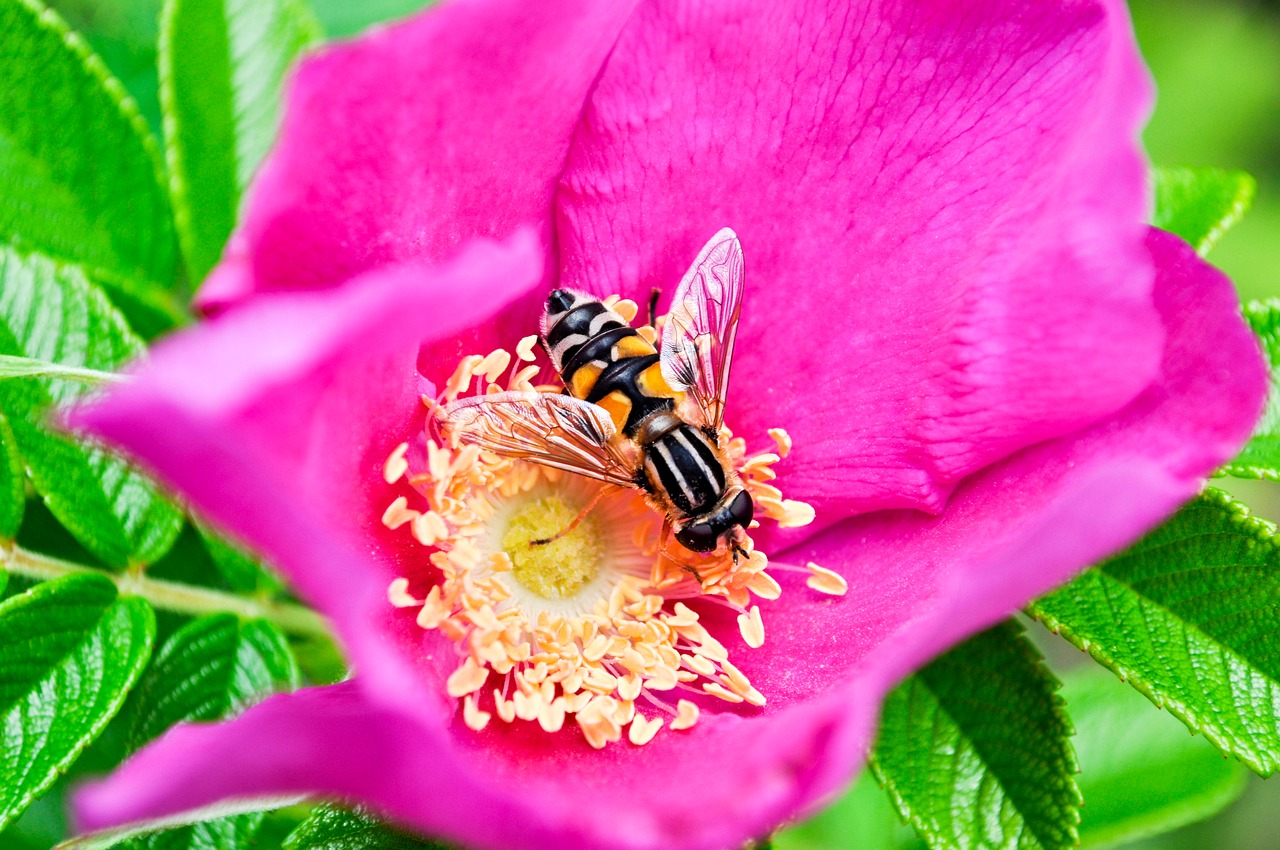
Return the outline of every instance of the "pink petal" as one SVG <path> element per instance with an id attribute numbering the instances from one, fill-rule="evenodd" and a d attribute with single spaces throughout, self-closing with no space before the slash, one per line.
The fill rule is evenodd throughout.
<path id="1" fill-rule="evenodd" d="M 1153 230 L 1147 243 L 1159 271 L 1155 299 L 1169 336 L 1160 373 L 1152 385 L 1120 412 L 1084 432 L 1032 447 L 964 481 L 939 518 L 901 510 L 852 518 L 778 558 L 797 564 L 813 561 L 843 574 L 851 587 L 845 598 L 817 601 L 790 587 L 768 612 L 769 642 L 738 664 L 770 698 L 770 711 L 810 702 L 816 690 L 838 704 L 871 686 L 878 693 L 951 645 L 1007 616 L 1014 610 L 1137 539 L 1200 490 L 1206 476 L 1236 453 L 1249 435 L 1266 393 L 1266 373 L 1255 338 L 1241 321 L 1232 284 L 1175 237 Z"/>
<path id="2" fill-rule="evenodd" d="M 587 91 L 636 0 L 473 0 L 446 4 L 398 25 L 373 31 L 353 42 L 326 47 L 300 65 L 290 87 L 280 141 L 254 184 L 242 226 L 232 238 L 223 261 L 199 293 L 205 307 L 228 305 L 255 291 L 326 286 L 385 263 L 444 259 L 470 237 L 505 237 L 521 224 L 535 224 L 545 244 L 552 244 L 550 216 L 554 187 Z"/>
<path id="3" fill-rule="evenodd" d="M 455 833 L 459 817 L 470 821 L 467 837 L 477 847 L 552 846 L 553 833 L 534 816 L 521 798 L 494 794 L 486 777 L 477 776 L 447 743 L 442 727 L 421 726 L 412 716 L 393 712 L 367 701 L 354 681 L 336 685 L 272 697 L 229 723 L 178 726 L 131 760 L 108 781 L 87 786 L 75 796 L 81 826 L 91 830 L 126 819 L 132 822 L 197 808 L 212 800 L 261 796 L 288 789 L 287 793 L 308 793 L 321 790 L 332 796 L 377 802 L 383 810 L 407 813 L 424 829 L 441 834 Z M 448 805 L 451 800 L 463 803 L 462 810 Z"/>
<path id="4" fill-rule="evenodd" d="M 1161 373 L 1151 386 L 1122 411 L 1085 432 L 1028 449 L 964 482 L 939 518 L 906 511 L 866 515 L 846 522 L 785 556 L 798 564 L 811 558 L 846 575 L 852 588 L 845 598 L 816 597 L 795 581 L 766 612 L 768 642 L 754 653 L 735 646 L 734 659 L 769 697 L 769 706 L 754 714 L 708 713 L 692 731 L 661 734 L 643 749 L 620 744 L 596 753 L 569 734 L 492 725 L 479 736 L 415 701 L 389 703 L 385 688 L 337 691 L 341 699 L 312 693 L 270 700 L 228 725 L 174 731 L 78 801 L 86 826 L 99 827 L 186 810 L 231 796 L 316 790 L 362 802 L 412 827 L 478 848 L 598 848 L 708 850 L 737 846 L 789 817 L 813 809 L 850 779 L 864 756 L 879 699 L 899 678 L 953 642 L 992 623 L 1082 568 L 1128 543 L 1196 492 L 1204 476 L 1242 445 L 1262 404 L 1266 377 L 1256 343 L 1239 318 L 1231 284 L 1175 238 L 1155 233 L 1148 244 L 1161 272 L 1155 300 L 1169 334 Z M 368 672 L 373 652 L 387 653 L 394 644 L 366 642 L 354 647 L 356 665 Z"/>
<path id="5" fill-rule="evenodd" d="M 367 700 L 354 681 L 273 697 L 226 723 L 179 726 L 139 753 L 108 779 L 83 787 L 74 797 L 80 825 L 87 830 L 149 820 L 201 808 L 216 800 L 316 793 L 366 804 L 426 834 L 456 841 L 469 848 L 620 850 L 663 847 L 711 850 L 739 845 L 746 828 L 761 833 L 785 814 L 779 805 L 794 794 L 794 774 L 804 772 L 803 753 L 821 745 L 806 728 L 799 736 L 767 735 L 753 753 L 709 760 L 699 806 L 681 803 L 688 794 L 669 784 L 681 778 L 648 765 L 649 774 L 627 775 L 617 760 L 582 747 L 595 763 L 568 765 L 574 774 L 590 769 L 593 783 L 563 782 L 557 790 L 545 787 L 545 774 L 527 794 L 521 790 L 518 764 L 505 778 L 449 740 L 452 732 Z M 752 796 L 763 809 L 732 823 L 706 816 L 705 806 L 721 811 L 740 802 L 727 799 L 728 787 L 736 787 L 739 768 L 758 781 Z M 706 747 L 716 746 L 716 736 L 676 736 L 653 754 L 691 765 Z M 622 802 L 619 796 L 651 787 L 664 798 L 665 811 L 653 812 L 645 799 Z M 740 724 L 719 737 L 727 746 L 742 747 Z M 598 809 L 591 802 L 600 795 L 625 804 Z M 767 771 L 754 762 L 769 762 Z"/>
<path id="6" fill-rule="evenodd" d="M 336 292 L 271 295 L 160 344 L 134 380 L 70 417 L 72 424 L 89 429 L 133 455 L 184 496 L 203 515 L 268 558 L 302 596 L 331 617 L 362 671 L 408 701 L 421 676 L 398 668 L 402 657 L 378 648 L 385 639 L 388 582 L 421 558 L 421 548 L 404 534 L 391 534 L 379 521 L 398 491 L 383 482 L 382 466 L 395 445 L 421 432 L 423 383 L 414 365 L 420 344 L 446 350 L 484 326 L 496 335 L 521 333 L 497 321 L 536 289 L 544 257 L 526 230 L 505 246 L 477 242 L 443 266 L 404 265 L 373 273 Z M 444 699 L 439 691 L 429 691 L 436 704 Z M 386 663 L 392 667 L 384 678 L 377 674 Z"/>
<path id="7" fill-rule="evenodd" d="M 590 100 L 572 148 L 557 200 L 562 281 L 643 300 L 653 285 L 671 291 L 700 245 L 722 226 L 736 229 L 746 256 L 747 292 L 727 419 L 735 431 L 766 443 L 764 428 L 783 424 L 795 439 L 796 451 L 780 469 L 783 490 L 818 507 L 819 518 L 898 506 L 937 511 L 962 477 L 1022 447 L 1078 429 L 1124 406 L 1149 382 L 1158 365 L 1162 331 L 1150 301 L 1151 268 L 1141 243 L 1148 196 L 1137 138 L 1152 96 L 1120 0 L 942 3 L 826 0 L 772 2 L 643 4 L 624 31 Z"/>

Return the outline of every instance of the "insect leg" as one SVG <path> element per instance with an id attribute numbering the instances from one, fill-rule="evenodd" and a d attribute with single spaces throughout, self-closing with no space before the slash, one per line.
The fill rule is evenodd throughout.
<path id="1" fill-rule="evenodd" d="M 703 581 L 700 575 L 694 567 L 690 565 L 682 563 L 668 553 L 667 548 L 673 528 L 673 524 L 667 517 L 664 521 L 660 537 L 660 543 L 659 554 L 661 558 L 680 567 L 680 569 L 691 574 L 698 582 L 701 587 Z"/>
<path id="2" fill-rule="evenodd" d="M 651 290 L 648 306 L 648 324 L 656 330 L 657 326 L 656 320 L 657 316 L 657 307 L 661 294 L 661 289 L 654 286 Z"/>
<path id="3" fill-rule="evenodd" d="M 586 517 L 589 513 L 600 501 L 604 496 L 606 492 L 605 488 L 601 488 L 591 500 L 566 527 L 550 537 L 532 540 L 528 545 L 532 546 L 545 545 L 561 538 L 573 531 Z"/>

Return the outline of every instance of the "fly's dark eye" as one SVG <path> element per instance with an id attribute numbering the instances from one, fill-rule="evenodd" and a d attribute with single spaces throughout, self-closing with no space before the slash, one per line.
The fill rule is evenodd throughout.
<path id="1" fill-rule="evenodd" d="M 754 503 L 747 491 L 743 490 L 735 498 L 729 508 L 729 512 L 735 524 L 743 528 L 747 527 L 753 519 L 754 511 Z"/>
<path id="2" fill-rule="evenodd" d="M 675 533 L 676 540 L 686 548 L 695 552 L 711 552 L 717 547 L 719 534 L 709 523 L 702 522 L 689 524 Z"/>

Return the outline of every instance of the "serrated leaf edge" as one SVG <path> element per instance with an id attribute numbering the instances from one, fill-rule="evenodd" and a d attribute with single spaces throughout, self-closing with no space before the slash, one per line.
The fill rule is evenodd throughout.
<path id="1" fill-rule="evenodd" d="M 1048 685 L 1051 711 L 1062 724 L 1066 734 L 1063 740 L 1068 771 L 1066 776 L 1075 802 L 1068 809 L 1068 834 L 1074 845 L 1079 845 L 1080 808 L 1085 802 L 1076 777 L 1080 772 L 1080 764 L 1071 740 L 1076 732 L 1061 694 L 1062 682 L 1048 666 L 1045 658 L 1025 636 L 1025 629 L 1015 621 L 1006 621 L 1004 625 L 1010 629 L 1010 635 L 1019 652 L 1043 674 L 1043 681 Z M 911 826 L 925 843 L 933 847 L 926 830 L 940 831 L 938 824 L 916 814 L 881 767 L 873 750 L 867 756 L 867 765 L 886 794 L 904 824 Z M 987 766 L 991 764 L 989 757 L 946 707 L 936 691 L 917 672 L 912 678 L 933 696 L 938 708 L 961 733 Z M 988 772 L 995 778 L 1011 804 L 1017 808 L 1025 833 L 1032 835 L 1040 847 L 1050 850 L 1055 846 L 1036 831 L 1008 790 L 1007 780 L 988 768 Z"/>
<path id="2" fill-rule="evenodd" d="M 1143 695 L 1158 709 L 1167 710 L 1187 726 L 1191 734 L 1200 734 L 1226 756 L 1234 757 L 1264 778 L 1274 773 L 1278 768 L 1269 769 L 1246 755 L 1234 751 L 1230 739 L 1219 734 L 1212 727 L 1201 723 L 1198 711 L 1176 699 L 1163 699 L 1143 677 L 1141 673 L 1112 658 L 1094 642 L 1075 634 L 1067 624 L 1038 608 L 1037 603 L 1032 601 L 1026 612 L 1053 632 L 1088 654 L 1099 664 Z M 1233 514 L 1230 520 L 1239 524 L 1244 533 L 1252 537 L 1251 545 L 1263 545 L 1280 554 L 1280 542 L 1275 539 L 1276 525 L 1251 513 L 1246 505 L 1233 499 L 1229 494 L 1215 488 L 1206 488 L 1200 498 Z M 1187 629 L 1195 630 L 1211 643 L 1219 643 L 1203 632 L 1194 624 L 1183 621 Z M 1131 591 L 1153 605 L 1167 611 L 1165 606 L 1129 587 Z M 1222 651 L 1239 658 L 1233 650 L 1223 647 Z M 1130 587 L 1118 579 L 1108 576 L 1109 580 Z M 1271 680 L 1279 690 L 1280 681 Z"/>
<path id="3" fill-rule="evenodd" d="M 55 34 L 96 81 L 101 85 L 111 101 L 119 110 L 140 141 L 150 164 L 158 195 L 164 202 L 170 234 L 176 237 L 172 207 L 167 189 L 167 176 L 158 143 L 136 101 L 82 36 L 69 26 L 56 11 L 34 0 L 9 0 L 28 9 L 37 24 Z M 168 288 L 174 281 L 158 281 L 154 282 Z M 174 255 L 173 264 L 176 271 L 180 257 Z M 79 266 L 87 274 L 88 268 Z"/>
<path id="4" fill-rule="evenodd" d="M 117 607 L 129 607 L 142 614 L 140 636 L 137 619 L 129 617 L 134 639 L 146 645 L 137 654 L 131 667 L 125 670 L 125 683 L 107 703 L 104 711 L 90 724 L 78 743 L 53 765 L 48 775 L 22 794 L 17 800 L 15 808 L 6 816 L 0 812 L 0 832 L 6 828 L 63 775 L 90 744 L 97 738 L 116 715 L 150 659 L 155 628 L 154 612 L 143 599 L 119 595 L 115 586 L 107 579 L 96 577 L 70 576 L 57 581 L 40 583 L 22 595 L 12 597 L 0 604 L 0 617 L 14 608 L 29 604 L 41 597 L 53 596 L 69 584 L 89 581 L 102 583 L 116 593 L 116 597 L 103 611 L 97 622 L 86 633 L 96 630 Z"/>

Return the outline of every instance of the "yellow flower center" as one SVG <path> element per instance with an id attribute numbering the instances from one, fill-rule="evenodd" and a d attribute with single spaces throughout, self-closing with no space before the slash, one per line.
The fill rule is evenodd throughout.
<path id="1" fill-rule="evenodd" d="M 568 533 L 558 537 L 577 517 L 583 506 L 571 505 L 557 494 L 530 501 L 509 520 L 500 545 L 512 562 L 514 576 L 522 585 L 545 599 L 561 599 L 572 597 L 599 574 L 603 558 L 601 539 L 594 519 L 588 516 Z"/>
<path id="2" fill-rule="evenodd" d="M 460 702 L 463 723 L 479 732 L 493 720 L 535 722 L 548 733 L 559 732 L 570 718 L 590 747 L 601 748 L 624 737 L 634 746 L 645 745 L 663 728 L 678 732 L 694 727 L 705 704 L 763 706 L 767 698 L 730 660 L 730 650 L 702 622 L 701 613 L 713 607 L 733 610 L 742 644 L 754 650 L 767 639 L 760 602 L 777 599 L 782 590 L 769 569 L 801 571 L 812 591 L 839 596 L 848 588 L 842 577 L 813 563 L 803 568 L 772 564 L 746 535 L 738 552 L 689 553 L 662 533 L 667 519 L 643 491 L 605 487 L 589 479 L 461 445 L 430 416 L 427 432 L 416 443 L 397 446 L 383 467 L 386 483 L 407 485 L 381 517 L 388 529 L 405 528 L 424 549 L 420 575 L 397 578 L 387 590 L 391 605 L 415 610 L 419 627 L 440 632 L 457 646 L 460 662 L 444 684 L 447 694 Z M 758 517 L 785 527 L 803 526 L 814 519 L 811 506 L 782 497 L 773 468 L 793 447 L 785 430 L 771 429 L 772 446 L 751 454 L 744 439 L 722 432 L 720 444 L 737 480 L 751 494 Z M 548 370 L 534 362 L 536 337 L 523 338 L 513 354 L 503 349 L 463 358 L 438 399 L 423 398 L 428 409 L 470 393 L 562 391 L 560 384 L 537 382 Z M 637 314 L 635 303 L 605 301 L 629 321 Z M 657 331 L 646 325 L 636 331 L 653 342 Z M 592 509 L 570 530 L 562 534 L 589 504 Z"/>

